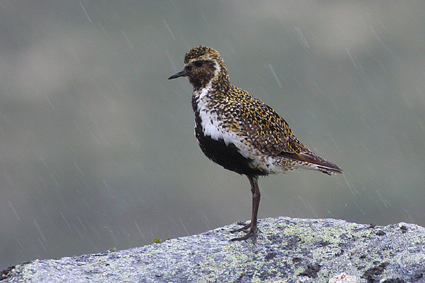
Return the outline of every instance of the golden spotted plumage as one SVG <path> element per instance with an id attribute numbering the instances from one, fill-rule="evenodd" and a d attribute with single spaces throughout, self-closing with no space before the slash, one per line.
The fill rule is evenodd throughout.
<path id="1" fill-rule="evenodd" d="M 248 234 L 234 240 L 242 240 L 257 234 L 257 215 L 260 198 L 260 192 L 258 186 L 258 176 L 287 171 L 300 167 L 315 169 L 328 174 L 343 172 L 338 166 L 320 157 L 312 152 L 295 137 L 286 121 L 270 107 L 252 96 L 248 92 L 236 87 L 231 84 L 224 61 L 218 52 L 210 47 L 198 46 L 186 53 L 184 61 L 185 68 L 168 79 L 187 76 L 193 87 L 192 105 L 195 116 L 195 133 L 202 150 L 207 157 L 227 169 L 247 176 L 250 182 L 253 195 L 253 213 L 251 223 L 237 231 L 250 228 Z"/>

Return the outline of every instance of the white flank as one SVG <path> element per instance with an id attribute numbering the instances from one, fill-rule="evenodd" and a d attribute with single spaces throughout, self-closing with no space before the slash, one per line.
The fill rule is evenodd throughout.
<path id="1" fill-rule="evenodd" d="M 208 94 L 211 88 L 210 84 L 202 90 L 199 96 L 199 99 L 197 104 L 199 113 L 201 120 L 201 124 L 205 135 L 209 136 L 215 140 L 223 140 L 226 145 L 235 144 L 239 151 L 243 156 L 248 158 L 252 158 L 249 147 L 243 143 L 242 138 L 234 132 L 223 129 L 221 119 L 217 117 L 217 113 L 211 113 L 208 106 L 209 100 Z"/>

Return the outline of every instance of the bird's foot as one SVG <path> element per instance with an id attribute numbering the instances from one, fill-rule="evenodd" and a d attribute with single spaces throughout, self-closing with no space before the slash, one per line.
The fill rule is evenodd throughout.
<path id="1" fill-rule="evenodd" d="M 250 230 L 244 236 L 236 238 L 231 239 L 230 241 L 239 241 L 246 240 L 250 238 L 252 238 L 254 243 L 255 241 L 256 243 L 257 235 L 257 227 L 252 227 L 251 224 L 247 224 L 249 225 L 246 225 L 240 229 L 231 232 L 234 232 L 241 231 L 245 230 L 250 227 Z M 247 226 L 249 227 L 246 227 Z"/>
<path id="2" fill-rule="evenodd" d="M 243 225 L 244 226 L 240 228 L 235 230 L 232 230 L 231 233 L 233 233 L 245 231 L 249 229 L 249 230 L 244 236 L 236 238 L 231 239 L 231 241 L 237 241 L 248 240 L 246 239 L 252 238 L 254 242 L 256 241 L 257 237 L 257 233 L 258 229 L 256 225 L 251 225 L 251 222 L 247 224 L 244 223 L 246 222 L 239 222 L 236 224 L 241 225 Z"/>
<path id="3" fill-rule="evenodd" d="M 250 228 L 251 228 L 251 223 L 245 224 L 245 222 L 241 221 L 242 222 L 237 222 L 238 225 L 242 225 L 244 226 L 238 229 L 232 230 L 231 233 L 234 233 L 244 231 Z"/>

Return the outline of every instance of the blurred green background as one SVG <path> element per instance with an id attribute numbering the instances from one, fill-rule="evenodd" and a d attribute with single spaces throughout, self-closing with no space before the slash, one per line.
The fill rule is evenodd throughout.
<path id="1" fill-rule="evenodd" d="M 339 165 L 346 174 L 330 177 L 320 173 L 300 170 L 259 180 L 263 195 L 259 218 L 282 216 L 306 218 L 335 218 L 381 225 L 403 221 L 425 225 L 425 166 L 425 2 L 385 1 L 88 1 L 8 1 L 0 0 L 0 270 L 27 260 L 68 256 L 105 251 L 112 248 L 124 249 L 153 243 L 154 238 L 173 238 L 197 233 L 250 218 L 251 198 L 249 183 L 246 177 L 227 171 L 204 157 L 193 134 L 194 119 L 191 107 L 191 86 L 186 79 L 167 81 L 168 77 L 183 68 L 184 54 L 192 47 L 202 44 L 216 48 L 224 58 L 233 84 L 247 90 L 271 106 L 286 119 L 301 142 L 323 157 Z"/>

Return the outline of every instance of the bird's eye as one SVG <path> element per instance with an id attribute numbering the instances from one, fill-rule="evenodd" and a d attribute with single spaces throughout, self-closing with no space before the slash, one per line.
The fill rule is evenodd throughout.
<path id="1" fill-rule="evenodd" d="M 203 61 L 201 60 L 197 60 L 199 61 L 195 61 L 194 64 L 196 67 L 201 67 L 203 65 Z"/>

